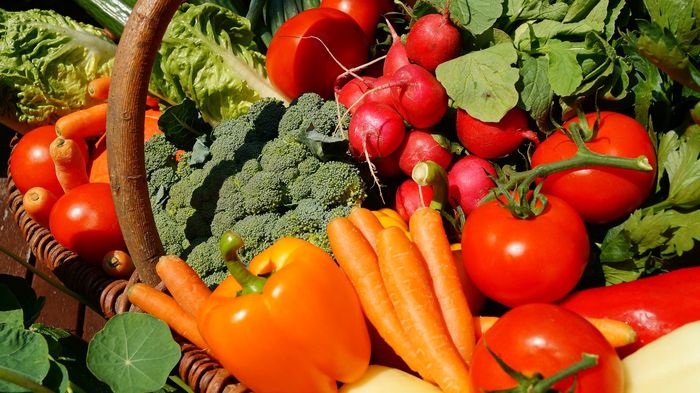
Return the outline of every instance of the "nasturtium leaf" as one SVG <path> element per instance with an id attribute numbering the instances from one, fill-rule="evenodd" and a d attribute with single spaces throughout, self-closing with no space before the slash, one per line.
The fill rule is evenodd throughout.
<path id="1" fill-rule="evenodd" d="M 24 327 L 18 327 L 5 324 L 0 324 L 0 367 L 7 369 L 23 375 L 27 378 L 35 382 L 40 384 L 49 371 L 49 357 L 48 346 L 45 339 L 41 335 L 24 329 Z M 8 393 L 21 392 L 26 392 L 26 389 L 10 383 L 0 380 L 0 392 Z"/>
<path id="2" fill-rule="evenodd" d="M 179 345 L 173 340 L 170 330 L 163 321 L 144 313 L 123 313 L 112 318 L 106 323 L 104 328 L 97 333 L 89 344 L 87 355 L 87 365 L 96 377 L 109 385 L 115 393 L 135 393 L 156 391 L 164 385 L 172 369 L 180 359 L 181 354 Z"/>
<path id="3" fill-rule="evenodd" d="M 543 56 L 536 58 L 525 55 L 524 54 L 520 71 L 522 85 L 520 96 L 526 110 L 537 123 L 539 128 L 543 130 L 549 129 L 549 115 L 553 97 L 552 89 L 549 83 L 548 72 L 549 67 L 547 58 Z"/>
<path id="4" fill-rule="evenodd" d="M 439 65 L 436 70 L 436 76 L 445 88 L 449 96 L 459 108 L 463 109 L 477 119 L 488 122 L 497 122 L 511 109 L 517 105 L 519 95 L 515 85 L 519 78 L 519 70 L 512 65 L 518 60 L 517 52 L 511 43 L 501 43 L 488 48 L 472 52 Z"/>
<path id="5" fill-rule="evenodd" d="M 67 368 L 63 365 L 51 359 L 49 371 L 47 375 L 44 379 L 42 384 L 46 387 L 50 388 L 53 391 L 59 393 L 63 393 L 67 392 L 70 380 Z"/>
<path id="6" fill-rule="evenodd" d="M 22 309 L 24 318 L 24 326 L 28 326 L 38 318 L 45 301 L 45 297 L 38 297 L 28 281 L 20 277 L 4 274 L 0 274 L 0 284 L 8 288 L 13 294 Z"/>
<path id="7" fill-rule="evenodd" d="M 452 21 L 475 35 L 481 34 L 488 29 L 493 26 L 496 21 L 503 13 L 503 0 L 464 0 L 460 1 L 450 1 L 450 17 Z M 444 9 L 445 0 L 423 0 L 427 3 L 440 10 Z"/>
<path id="8" fill-rule="evenodd" d="M 0 284 L 0 323 L 20 328 L 24 328 L 23 319 L 23 311 L 17 299 L 7 286 Z"/>
<path id="9" fill-rule="evenodd" d="M 567 96 L 574 92 L 583 80 L 582 71 L 576 56 L 577 54 L 577 44 L 572 42 L 568 42 L 552 39 L 547 42 L 548 73 L 549 83 L 554 93 L 560 96 Z"/>

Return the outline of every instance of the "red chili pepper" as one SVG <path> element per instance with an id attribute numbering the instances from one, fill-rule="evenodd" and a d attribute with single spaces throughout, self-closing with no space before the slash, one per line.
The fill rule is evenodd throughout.
<path id="1" fill-rule="evenodd" d="M 623 321 L 633 327 L 637 333 L 638 339 L 635 343 L 619 348 L 618 352 L 623 356 L 630 353 L 661 336 L 689 322 L 700 320 L 700 267 L 689 267 L 658 275 L 639 279 L 635 281 L 604 287 L 592 288 L 573 293 L 559 304 L 586 317 L 607 318 Z"/>

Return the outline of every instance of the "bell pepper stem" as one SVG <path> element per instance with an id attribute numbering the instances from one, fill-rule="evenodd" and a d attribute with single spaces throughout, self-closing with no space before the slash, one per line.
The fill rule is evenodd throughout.
<path id="1" fill-rule="evenodd" d="M 244 295 L 254 293 L 261 293 L 266 282 L 266 278 L 257 276 L 252 273 L 247 269 L 236 252 L 243 246 L 243 240 L 239 235 L 232 231 L 227 231 L 222 236 L 220 242 L 220 250 L 229 272 L 242 287 L 241 291 L 239 291 L 239 295 Z"/>

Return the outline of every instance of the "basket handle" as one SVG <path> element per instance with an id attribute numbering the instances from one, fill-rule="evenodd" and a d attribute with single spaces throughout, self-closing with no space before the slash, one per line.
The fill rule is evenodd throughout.
<path id="1" fill-rule="evenodd" d="M 151 72 L 157 51 L 166 29 L 182 0 L 139 0 L 135 5 L 125 27 L 117 49 L 112 72 L 112 85 L 110 89 L 107 122 L 107 137 L 108 165 L 112 194 L 119 222 L 128 250 L 134 262 L 141 281 L 154 287 L 160 280 L 155 271 L 155 264 L 160 256 L 164 254 L 163 246 L 157 231 L 149 198 L 144 159 L 144 128 L 146 95 Z"/>

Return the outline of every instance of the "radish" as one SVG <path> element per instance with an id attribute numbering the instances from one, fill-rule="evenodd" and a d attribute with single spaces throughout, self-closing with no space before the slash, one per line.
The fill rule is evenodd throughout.
<path id="1" fill-rule="evenodd" d="M 398 151 L 396 151 L 388 156 L 379 158 L 373 161 L 378 175 L 385 179 L 398 177 L 402 172 L 399 163 Z"/>
<path id="2" fill-rule="evenodd" d="M 387 25 L 390 31 L 392 38 L 392 45 L 388 51 L 384 61 L 383 72 L 385 76 L 391 76 L 399 69 L 404 66 L 410 64 L 405 45 L 401 41 L 401 39 L 391 24 L 387 19 Z"/>
<path id="3" fill-rule="evenodd" d="M 461 36 L 460 31 L 449 21 L 449 0 L 445 5 L 445 10 L 443 15 L 437 14 L 429 14 L 422 17 L 415 23 L 407 35 L 405 49 L 408 57 L 412 62 L 420 65 L 430 72 L 434 72 L 438 65 L 459 56 L 461 49 Z"/>
<path id="4" fill-rule="evenodd" d="M 369 102 L 385 104 L 393 107 L 392 93 L 392 89 L 397 85 L 390 76 L 383 75 L 377 78 L 373 82 L 370 86 L 371 88 L 365 99 Z"/>
<path id="5" fill-rule="evenodd" d="M 448 201 L 453 208 L 460 206 L 466 216 L 478 206 L 480 201 L 488 194 L 489 190 L 495 186 L 494 180 L 488 176 L 496 176 L 496 171 L 493 165 L 487 160 L 472 155 L 464 157 L 457 161 L 447 173 L 448 189 Z"/>
<path id="6" fill-rule="evenodd" d="M 348 129 L 348 135 L 351 152 L 356 158 L 370 160 L 388 156 L 399 147 L 405 135 L 406 129 L 401 115 L 393 108 L 385 104 L 367 103 L 361 103 L 351 120 Z"/>
<path id="7" fill-rule="evenodd" d="M 528 122 L 526 112 L 520 108 L 516 107 L 510 110 L 498 123 L 483 122 L 471 116 L 463 110 L 458 109 L 456 119 L 456 130 L 458 138 L 464 147 L 470 152 L 483 158 L 492 159 L 503 157 L 515 151 L 525 138 L 535 143 L 539 143 L 536 133 L 528 129 Z"/>
<path id="8" fill-rule="evenodd" d="M 395 199 L 395 209 L 407 223 L 414 211 L 421 207 L 429 206 L 433 195 L 432 188 L 428 186 L 419 186 L 413 179 L 407 179 L 397 188 Z"/>
<path id="9" fill-rule="evenodd" d="M 434 135 L 427 131 L 415 129 L 407 134 L 398 150 L 399 164 L 401 171 L 406 175 L 411 176 L 414 167 L 418 162 L 425 161 L 434 161 L 444 169 L 447 169 L 452 160 L 452 154 L 449 149 L 437 140 L 441 138 L 444 144 L 446 139 L 439 135 Z"/>
<path id="10" fill-rule="evenodd" d="M 395 86 L 390 88 L 395 107 L 407 122 L 416 128 L 427 129 L 437 124 L 447 112 L 448 106 L 448 96 L 443 86 L 431 73 L 421 66 L 414 64 L 409 64 L 402 67 L 393 74 L 392 79 Z"/>
<path id="11" fill-rule="evenodd" d="M 359 101 L 363 99 L 363 95 L 370 89 L 370 84 L 373 84 L 376 78 L 364 76 L 363 79 L 355 78 L 346 83 L 343 87 L 337 90 L 336 100 L 345 106 L 351 114 L 354 114 L 359 105 Z"/>

